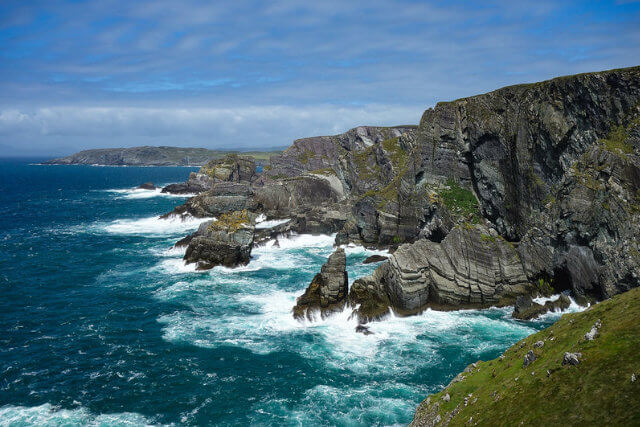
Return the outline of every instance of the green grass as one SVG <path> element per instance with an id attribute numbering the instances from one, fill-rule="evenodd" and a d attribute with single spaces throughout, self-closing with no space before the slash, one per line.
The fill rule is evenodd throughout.
<path id="1" fill-rule="evenodd" d="M 215 221 L 211 223 L 209 227 L 209 231 L 219 231 L 234 232 L 249 225 L 250 221 L 249 215 L 247 210 L 242 210 L 240 211 L 236 211 L 223 214 Z"/>
<path id="2" fill-rule="evenodd" d="M 618 126 L 613 128 L 606 139 L 602 139 L 600 142 L 608 151 L 615 152 L 622 154 L 633 154 L 633 149 L 632 145 L 627 142 L 628 134 L 627 129 L 623 126 Z"/>
<path id="3" fill-rule="evenodd" d="M 446 184 L 450 188 L 441 190 L 438 193 L 445 206 L 454 214 L 460 214 L 464 216 L 469 216 L 480 217 L 478 202 L 473 192 L 460 186 L 456 181 L 449 179 Z"/>
<path id="4" fill-rule="evenodd" d="M 471 417 L 474 425 L 486 425 L 640 425 L 640 313 L 640 287 L 598 304 L 583 312 L 564 315 L 557 323 L 517 343 L 505 352 L 503 360 L 497 359 L 479 363 L 463 380 L 430 397 L 430 403 L 423 402 L 416 412 L 416 419 L 421 420 L 429 412 L 437 411 L 443 420 L 457 407 L 459 411 L 452 419 L 450 425 L 465 425 Z M 578 366 L 562 365 L 564 352 L 580 352 L 583 356 Z M 599 318 L 603 323 L 594 341 L 585 341 L 583 337 Z M 523 369 L 523 357 L 531 349 L 538 359 Z M 470 401 L 475 403 L 464 406 L 464 399 L 471 393 Z M 543 348 L 534 348 L 535 341 L 544 341 Z M 446 394 L 450 394 L 450 402 L 444 402 L 441 398 Z M 634 384 L 630 381 L 633 373 L 639 378 Z"/>

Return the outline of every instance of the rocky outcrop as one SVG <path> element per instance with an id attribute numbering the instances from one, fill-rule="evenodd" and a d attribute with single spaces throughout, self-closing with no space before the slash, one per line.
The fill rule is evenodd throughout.
<path id="1" fill-rule="evenodd" d="M 640 284 L 640 161 L 640 67 L 559 78 L 540 83 L 503 88 L 490 93 L 439 104 L 425 112 L 418 127 L 358 127 L 339 135 L 299 139 L 258 176 L 241 167 L 211 166 L 210 172 L 197 174 L 211 180 L 208 189 L 176 209 L 173 214 L 206 217 L 243 209 L 271 218 L 291 219 L 279 232 L 336 233 L 336 244 L 357 243 L 369 247 L 398 248 L 394 255 L 370 276 L 355 281 L 348 300 L 362 321 L 380 318 L 391 309 L 407 315 L 429 307 L 446 309 L 512 304 L 519 295 L 541 295 L 540 283 L 545 283 L 554 293 L 569 292 L 580 303 L 606 298 Z"/>
<path id="2" fill-rule="evenodd" d="M 483 226 L 455 227 L 441 243 L 424 240 L 419 240 L 414 243 L 400 246 L 390 258 L 388 262 L 381 265 L 373 275 L 361 282 L 376 294 L 368 297 L 365 290 L 357 289 L 358 295 L 354 295 L 354 302 L 372 299 L 380 302 L 388 301 L 389 306 L 401 314 L 411 314 L 430 306 L 438 308 L 479 307 L 511 304 L 517 296 L 531 293 L 533 288 L 528 279 L 517 251 L 513 245 Z M 371 282 L 381 284 L 376 288 Z"/>
<path id="3" fill-rule="evenodd" d="M 570 307 L 571 301 L 566 295 L 561 294 L 558 299 L 552 301 L 548 301 L 543 305 L 533 301 L 530 295 L 521 295 L 517 297 L 512 315 L 515 318 L 522 320 L 529 320 L 551 311 L 551 312 L 564 310 Z"/>
<path id="4" fill-rule="evenodd" d="M 150 190 L 154 190 L 156 189 L 155 185 L 151 182 L 147 182 L 142 184 L 137 187 L 139 189 Z"/>
<path id="5" fill-rule="evenodd" d="M 251 157 L 240 156 L 236 154 L 229 154 L 222 158 L 211 160 L 201 167 L 197 173 L 193 172 L 191 173 L 187 182 L 175 184 L 171 184 L 163 188 L 162 193 L 185 194 L 193 193 L 195 194 L 214 189 L 224 183 L 242 183 L 249 184 L 257 178 L 256 165 L 255 161 Z"/>
<path id="6" fill-rule="evenodd" d="M 348 278 L 346 270 L 346 257 L 344 249 L 338 248 L 328 259 L 326 263 L 322 266 L 320 273 L 315 276 L 303 295 L 298 298 L 293 310 L 294 317 L 300 320 L 303 319 L 314 320 L 314 313 L 319 312 L 323 318 L 334 312 L 342 310 L 345 306 L 347 300 L 348 286 Z"/>
<path id="7" fill-rule="evenodd" d="M 222 215 L 219 219 L 202 223 L 196 233 L 189 240 L 184 259 L 187 264 L 197 263 L 197 270 L 205 270 L 219 265 L 230 267 L 248 264 L 252 248 L 255 228 L 249 215 L 245 210 Z"/>

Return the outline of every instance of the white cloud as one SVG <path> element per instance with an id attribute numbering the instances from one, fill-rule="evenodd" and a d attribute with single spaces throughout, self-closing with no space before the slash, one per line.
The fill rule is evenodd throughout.
<path id="1" fill-rule="evenodd" d="M 25 150 L 37 139 L 37 145 L 53 147 L 62 142 L 69 147 L 86 148 L 86 141 L 92 141 L 91 146 L 133 146 L 142 144 L 196 146 L 233 149 L 238 148 L 288 146 L 294 139 L 322 134 L 336 134 L 358 125 L 389 125 L 417 123 L 423 111 L 422 107 L 371 105 L 359 107 L 338 107 L 330 105 L 318 105 L 301 108 L 279 105 L 230 108 L 143 108 L 121 107 L 58 107 L 42 108 L 31 111 L 5 110 L 0 112 L 0 135 L 3 141 Z"/>

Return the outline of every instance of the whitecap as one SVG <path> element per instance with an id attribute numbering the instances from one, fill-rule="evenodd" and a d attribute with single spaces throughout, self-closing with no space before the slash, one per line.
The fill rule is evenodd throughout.
<path id="1" fill-rule="evenodd" d="M 255 228 L 258 229 L 266 229 L 271 228 L 287 223 L 291 221 L 291 219 L 281 219 L 279 220 L 265 220 L 258 222 L 256 222 Z"/>
<path id="2" fill-rule="evenodd" d="M 87 409 L 82 407 L 75 409 L 63 409 L 47 403 L 38 406 L 30 407 L 22 406 L 6 405 L 0 408 L 0 425 L 39 425 L 56 426 L 60 425 L 71 426 L 105 426 L 103 425 L 141 426 L 158 425 L 141 414 L 130 412 L 103 414 L 93 414 Z"/>
<path id="3" fill-rule="evenodd" d="M 162 187 L 159 186 L 152 190 L 146 189 L 137 188 L 115 189 L 109 189 L 103 191 L 116 194 L 118 198 L 129 199 L 143 199 L 155 197 L 163 197 L 186 198 L 192 197 L 197 194 L 182 194 L 162 193 Z"/>
<path id="4" fill-rule="evenodd" d="M 212 218 L 197 218 L 189 216 L 185 218 L 173 217 L 164 219 L 157 216 L 151 217 L 132 219 L 121 219 L 106 223 L 99 223 L 94 225 L 93 229 L 110 234 L 144 236 L 161 236 L 185 234 L 195 230 L 203 222 Z"/>

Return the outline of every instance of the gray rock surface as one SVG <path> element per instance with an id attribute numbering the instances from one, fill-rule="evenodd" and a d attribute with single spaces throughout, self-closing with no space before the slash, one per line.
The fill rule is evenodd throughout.
<path id="1" fill-rule="evenodd" d="M 526 354 L 523 359 L 523 368 L 525 368 L 535 361 L 537 358 L 537 357 L 532 350 L 529 350 Z"/>
<path id="2" fill-rule="evenodd" d="M 253 245 L 254 227 L 250 218 L 243 212 L 235 212 L 214 221 L 208 221 L 201 224 L 198 230 L 189 240 L 184 259 L 187 264 L 196 262 L 198 270 L 208 269 L 220 265 L 230 267 L 248 264 Z"/>
<path id="3" fill-rule="evenodd" d="M 562 365 L 577 365 L 580 363 L 580 359 L 583 355 L 581 353 L 577 353 L 565 352 L 563 358 Z"/>
<path id="4" fill-rule="evenodd" d="M 323 318 L 334 312 L 340 311 L 344 308 L 347 301 L 348 287 L 348 276 L 346 270 L 346 257 L 344 249 L 338 248 L 328 259 L 326 263 L 322 266 L 320 273 L 315 276 L 303 295 L 298 298 L 296 304 L 293 309 L 293 314 L 296 319 L 303 319 L 314 320 L 314 313 L 318 311 Z"/>

